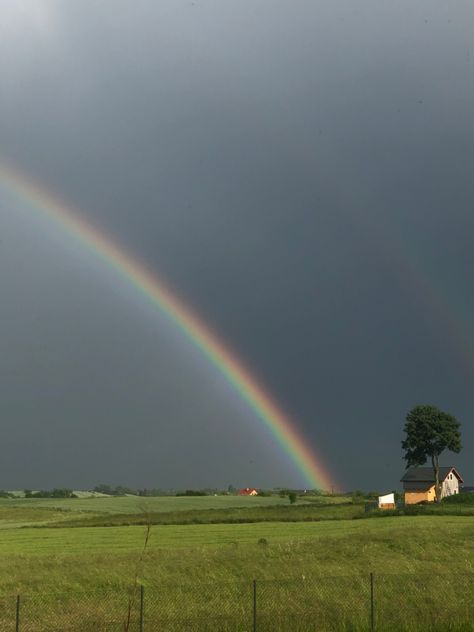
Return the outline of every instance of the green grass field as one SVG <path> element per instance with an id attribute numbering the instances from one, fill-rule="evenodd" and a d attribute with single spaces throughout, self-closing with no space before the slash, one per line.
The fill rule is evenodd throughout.
<path id="1" fill-rule="evenodd" d="M 6 499 L 0 499 L 0 520 L 2 515 L 2 511 L 12 507 L 33 508 L 54 508 L 66 511 L 74 511 L 108 513 L 143 513 L 144 511 L 163 512 L 199 509 L 211 509 L 282 505 L 288 505 L 288 499 L 274 496 L 266 497 L 224 496 L 187 497 L 186 496 L 142 497 L 136 496 L 85 498 L 62 499 L 38 498 L 26 499 L 22 498 Z"/>
<path id="2" fill-rule="evenodd" d="M 355 505 L 344 497 L 329 498 L 327 502 L 324 498 L 314 498 L 311 503 L 303 500 L 294 505 L 289 505 L 288 499 L 276 497 L 259 497 L 212 496 L 208 497 L 173 497 L 151 498 L 127 497 L 117 498 L 61 499 L 28 499 L 0 500 L 0 530 L 25 526 L 48 526 L 63 527 L 66 523 L 70 526 L 126 526 L 145 523 L 162 524 L 250 523 L 272 521 L 310 521 L 351 518 L 364 515 L 363 505 Z"/>
<path id="3" fill-rule="evenodd" d="M 0 589 L 0 629 L 14 629 L 14 595 L 22 594 L 22 616 L 26 630 L 123 630 L 123 618 L 127 608 L 129 591 L 135 580 L 145 587 L 149 630 L 251 630 L 252 580 L 257 579 L 259 630 L 367 630 L 369 607 L 369 572 L 375 572 L 378 630 L 473 630 L 474 608 L 471 604 L 474 584 L 474 517 L 469 515 L 417 515 L 364 519 L 362 505 L 308 503 L 292 506 L 280 498 L 197 497 L 149 499 L 146 510 L 139 506 L 143 499 L 133 498 L 1 500 L 0 505 Z M 148 545 L 143 554 L 146 526 L 123 523 L 144 521 L 153 518 Z M 443 592 L 442 605 L 438 596 L 441 584 Z"/>

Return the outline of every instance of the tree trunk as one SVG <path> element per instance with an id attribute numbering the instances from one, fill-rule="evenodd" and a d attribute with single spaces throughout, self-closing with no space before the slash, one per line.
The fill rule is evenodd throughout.
<path id="1" fill-rule="evenodd" d="M 440 503 L 441 499 L 441 486 L 439 478 L 439 458 L 437 454 L 431 456 L 434 475 L 435 481 L 435 486 L 436 502 Z"/>

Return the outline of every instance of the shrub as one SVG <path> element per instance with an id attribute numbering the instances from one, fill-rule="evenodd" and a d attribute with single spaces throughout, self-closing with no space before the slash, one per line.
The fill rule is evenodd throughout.
<path id="1" fill-rule="evenodd" d="M 292 504 L 296 503 L 297 497 L 297 496 L 296 492 L 289 492 L 288 495 L 288 499 L 289 497 L 290 504 Z"/>
<path id="2" fill-rule="evenodd" d="M 442 501 L 442 503 L 451 504 L 474 504 L 474 493 L 467 492 L 463 493 L 445 497 Z"/>

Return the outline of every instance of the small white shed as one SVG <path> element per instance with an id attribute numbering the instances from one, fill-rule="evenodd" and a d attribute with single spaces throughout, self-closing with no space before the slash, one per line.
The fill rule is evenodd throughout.
<path id="1" fill-rule="evenodd" d="M 391 509 L 395 508 L 395 500 L 394 493 L 390 493 L 385 495 L 381 496 L 378 497 L 378 508 L 381 509 Z"/>

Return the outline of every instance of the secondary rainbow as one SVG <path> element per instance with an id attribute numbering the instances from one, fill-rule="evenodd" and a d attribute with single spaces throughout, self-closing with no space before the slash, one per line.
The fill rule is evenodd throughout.
<path id="1" fill-rule="evenodd" d="M 338 486 L 322 461 L 297 430 L 291 420 L 236 357 L 202 321 L 154 274 L 114 241 L 83 218 L 79 213 L 50 192 L 4 163 L 0 163 L 0 182 L 8 192 L 61 227 L 97 257 L 106 263 L 160 310 L 200 349 L 247 403 L 269 430 L 303 476 L 305 484 L 311 488 L 334 489 Z"/>

